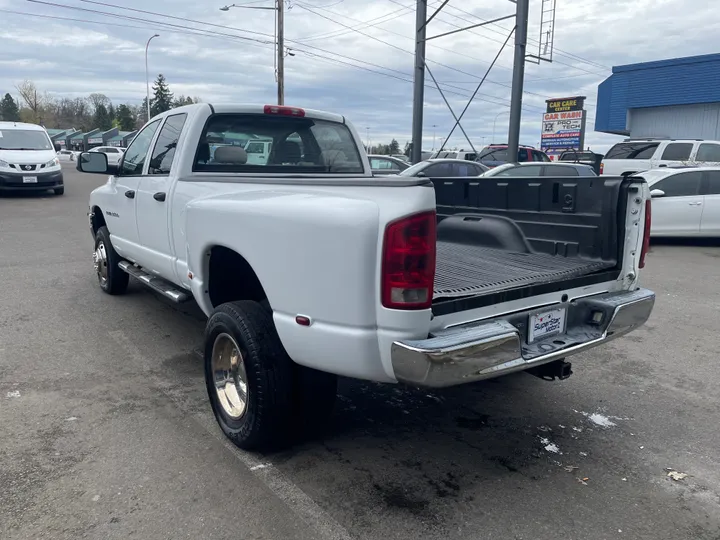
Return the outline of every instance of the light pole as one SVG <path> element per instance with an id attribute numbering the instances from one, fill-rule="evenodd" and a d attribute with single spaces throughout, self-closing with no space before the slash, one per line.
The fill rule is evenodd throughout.
<path id="1" fill-rule="evenodd" d="M 434 124 L 432 125 L 433 131 L 433 144 L 432 148 L 433 152 L 435 150 L 436 136 L 436 129 L 438 126 Z"/>
<path id="2" fill-rule="evenodd" d="M 366 143 L 367 153 L 370 153 L 370 127 L 366 127 L 367 136 L 366 139 Z"/>
<path id="3" fill-rule="evenodd" d="M 276 3 L 275 7 L 261 7 L 255 6 L 230 4 L 219 8 L 222 11 L 228 11 L 232 8 L 238 8 L 264 10 L 271 10 L 276 12 L 276 34 L 277 38 L 276 43 L 277 73 L 277 93 L 278 105 L 284 105 L 284 59 L 285 55 L 284 38 L 284 0 L 275 0 Z"/>
<path id="4" fill-rule="evenodd" d="M 495 142 L 495 131 L 497 119 L 502 115 L 505 114 L 509 114 L 510 111 L 502 111 L 496 115 L 493 126 L 493 138 L 491 142 L 491 144 L 494 144 Z"/>
<path id="5" fill-rule="evenodd" d="M 149 83 L 148 60 L 148 50 L 151 40 L 157 37 L 160 37 L 159 34 L 155 34 L 149 38 L 146 44 L 145 53 L 146 80 L 146 89 L 147 111 L 147 122 L 151 121 L 150 120 L 150 98 Z"/>

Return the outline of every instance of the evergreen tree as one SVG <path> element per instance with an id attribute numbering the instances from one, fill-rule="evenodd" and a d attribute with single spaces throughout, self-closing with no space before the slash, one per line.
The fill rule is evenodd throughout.
<path id="1" fill-rule="evenodd" d="M 108 113 L 112 123 L 116 117 L 116 108 L 110 103 L 108 107 Z"/>
<path id="2" fill-rule="evenodd" d="M 133 117 L 132 111 L 130 109 L 126 104 L 122 104 L 117 107 L 116 112 L 116 119 L 119 129 L 123 131 L 133 131 L 135 128 L 135 120 Z"/>
<path id="3" fill-rule="evenodd" d="M 93 119 L 94 126 L 102 130 L 102 131 L 106 131 L 112 128 L 112 119 L 105 105 L 101 104 L 97 106 Z"/>
<path id="4" fill-rule="evenodd" d="M 396 139 L 392 139 L 388 149 L 388 154 L 392 155 L 401 153 L 400 152 L 400 147 L 398 142 Z"/>
<path id="5" fill-rule="evenodd" d="M 165 78 L 162 74 L 159 74 L 153 85 L 153 96 L 151 100 L 151 117 L 171 109 L 173 106 L 173 95 L 170 91 L 169 87 Z"/>
<path id="6" fill-rule="evenodd" d="M 6 93 L 2 100 L 0 102 L 0 120 L 9 121 L 20 121 L 19 109 L 17 104 L 9 93 Z"/>

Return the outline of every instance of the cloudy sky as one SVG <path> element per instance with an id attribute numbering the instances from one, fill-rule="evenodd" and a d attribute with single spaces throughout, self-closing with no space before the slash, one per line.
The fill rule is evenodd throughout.
<path id="1" fill-rule="evenodd" d="M 174 93 L 201 97 L 202 101 L 274 103 L 276 94 L 273 61 L 274 11 L 237 8 L 221 12 L 225 0 L 0 0 L 0 92 L 16 94 L 14 86 L 24 79 L 33 80 L 40 89 L 56 96 L 80 96 L 95 92 L 105 93 L 114 102 L 140 103 L 145 94 L 144 49 L 146 40 L 155 33 L 161 34 L 150 45 L 150 74 L 164 73 Z M 288 0 L 286 16 L 286 45 L 291 48 L 286 64 L 286 104 L 330 110 L 346 115 L 371 142 L 387 142 L 394 137 L 402 144 L 410 138 L 415 13 L 413 0 Z M 601 152 L 618 138 L 593 132 L 597 85 L 608 76 L 612 65 L 718 52 L 720 45 L 720 22 L 710 0 L 557 0 L 554 63 L 527 64 L 521 143 L 539 144 L 540 122 L 546 98 L 585 95 L 589 118 L 586 144 Z M 461 111 L 508 34 L 513 21 L 509 20 L 429 41 L 427 51 L 428 64 L 456 111 Z M 475 145 L 506 140 L 513 50 L 511 39 L 468 110 L 462 124 Z M 513 13 L 514 4 L 507 0 L 451 0 L 429 26 L 428 37 Z M 438 91 L 426 88 L 424 146 L 427 150 L 446 136 L 454 122 Z M 537 53 L 542 0 L 531 0 L 528 54 Z M 274 0 L 236 0 L 236 4 L 270 8 Z M 459 131 L 450 140 L 452 146 L 468 147 Z M 428 12 L 441 4 L 441 0 L 431 0 Z"/>

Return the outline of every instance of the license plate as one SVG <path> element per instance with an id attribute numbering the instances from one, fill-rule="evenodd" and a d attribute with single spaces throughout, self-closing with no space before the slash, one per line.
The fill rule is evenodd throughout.
<path id="1" fill-rule="evenodd" d="M 566 315 L 566 308 L 560 308 L 534 314 L 529 317 L 529 324 L 528 343 L 530 343 L 548 337 L 562 333 L 565 329 Z"/>
<path id="2" fill-rule="evenodd" d="M 23 183 L 37 183 L 38 181 L 37 177 L 35 176 L 24 176 L 22 177 Z"/>

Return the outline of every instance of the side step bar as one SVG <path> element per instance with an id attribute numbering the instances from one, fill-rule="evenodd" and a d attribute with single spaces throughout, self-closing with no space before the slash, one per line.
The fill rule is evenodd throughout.
<path id="1" fill-rule="evenodd" d="M 189 293 L 179 289 L 174 285 L 157 276 L 147 273 L 140 268 L 127 261 L 120 261 L 118 264 L 119 268 L 149 287 L 175 303 L 180 303 L 185 302 L 191 299 L 191 295 Z"/>

